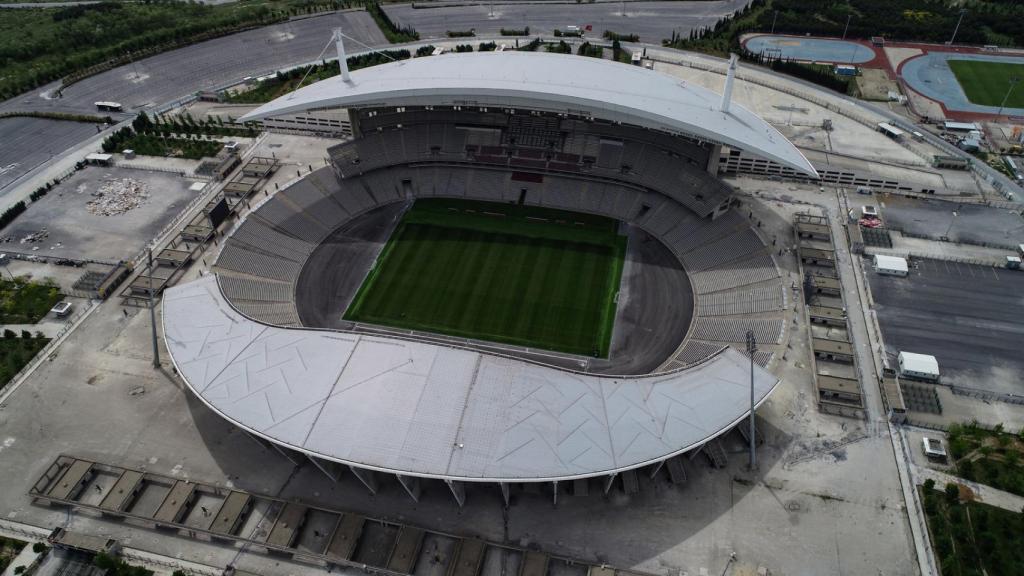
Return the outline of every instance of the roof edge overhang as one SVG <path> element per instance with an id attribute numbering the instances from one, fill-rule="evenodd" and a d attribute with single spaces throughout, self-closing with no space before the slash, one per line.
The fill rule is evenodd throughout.
<path id="1" fill-rule="evenodd" d="M 258 107 L 239 119 L 243 122 L 314 110 L 341 108 L 374 108 L 396 106 L 478 106 L 523 109 L 582 116 L 633 125 L 744 150 L 814 178 L 820 177 L 812 164 L 784 135 L 754 113 L 734 103 L 726 113 L 717 107 L 721 96 L 709 90 L 648 70 L 642 74 L 658 75 L 656 86 L 662 93 L 656 98 L 610 89 L 617 82 L 613 75 L 632 76 L 638 69 L 623 64 L 600 61 L 597 71 L 612 75 L 584 85 L 577 83 L 545 83 L 540 79 L 502 77 L 502 54 L 513 61 L 543 57 L 530 65 L 551 65 L 573 69 L 582 59 L 585 67 L 594 67 L 594 59 L 533 53 L 502 52 L 426 57 L 384 64 L 355 71 L 347 83 L 337 76 L 310 85 Z M 468 57 L 475 61 L 492 58 L 491 66 L 479 67 L 482 77 L 459 75 L 457 67 Z M 672 98 L 685 103 L 685 113 L 667 113 Z M 438 77 L 429 76 L 436 69 Z"/>
<path id="2" fill-rule="evenodd" d="M 661 462 L 694 450 L 727 433 L 751 414 L 749 408 L 704 438 L 661 455 L 614 468 L 577 474 L 530 477 L 473 477 L 394 469 L 336 457 L 283 441 L 251 427 L 227 414 L 207 398 L 202 391 L 195 388 L 169 346 L 169 355 L 174 369 L 191 392 L 208 408 L 219 416 L 250 435 L 278 446 L 289 449 L 309 457 L 365 470 L 402 476 L 458 482 L 489 483 L 527 482 L 531 483 L 568 481 L 613 475 Z M 268 327 L 299 331 L 337 333 L 346 331 L 315 328 L 294 328 L 275 326 L 250 318 L 237 309 L 224 294 L 217 273 L 212 273 L 217 293 L 228 308 L 247 322 Z M 636 380 L 686 372 L 708 362 L 725 361 L 724 355 L 730 352 L 729 346 L 723 346 L 719 351 L 697 363 L 664 372 L 642 376 L 610 376 L 611 380 L 621 379 Z M 160 303 L 161 313 L 161 334 L 166 342 L 170 342 L 167 330 L 167 298 L 162 298 Z M 773 376 L 773 383 L 755 403 L 754 410 L 761 407 L 771 396 L 782 382 Z M 575 372 L 528 360 L 516 358 L 518 362 L 548 366 L 569 374 Z M 210 280 L 208 279 L 194 280 L 191 284 Z M 756 366 L 758 372 L 768 372 L 763 368 Z M 742 354 L 733 349 L 734 354 Z"/>

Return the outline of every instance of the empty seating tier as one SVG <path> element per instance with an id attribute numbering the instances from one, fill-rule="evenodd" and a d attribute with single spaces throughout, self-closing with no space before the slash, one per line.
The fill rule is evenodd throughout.
<path id="1" fill-rule="evenodd" d="M 662 365 L 664 370 L 699 362 L 728 345 L 742 346 L 747 330 L 753 330 L 761 351 L 755 360 L 765 365 L 784 338 L 785 293 L 778 269 L 764 243 L 743 215 L 730 211 L 715 220 L 702 217 L 672 198 L 632 184 L 576 176 L 547 174 L 540 178 L 520 178 L 508 170 L 460 164 L 425 163 L 390 167 L 338 179 L 334 168 L 326 167 L 280 192 L 250 213 L 226 242 L 216 264 L 225 296 L 244 314 L 266 323 L 290 326 L 300 325 L 295 306 L 295 283 L 308 257 L 323 239 L 358 215 L 381 206 L 418 197 L 458 197 L 499 202 L 516 202 L 522 198 L 527 204 L 605 215 L 638 226 L 665 244 L 686 267 L 696 300 L 691 332 L 678 351 Z M 439 128 L 436 134 L 426 131 L 418 138 L 405 137 L 408 145 L 453 137 Z M 390 154 L 382 140 L 398 130 L 375 133 L 382 154 Z M 634 146 L 623 153 L 640 154 Z"/>

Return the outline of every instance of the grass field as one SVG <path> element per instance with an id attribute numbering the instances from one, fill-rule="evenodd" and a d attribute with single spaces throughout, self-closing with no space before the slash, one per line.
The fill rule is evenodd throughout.
<path id="1" fill-rule="evenodd" d="M 949 60 L 948 63 L 970 102 L 981 105 L 994 106 L 1000 106 L 1010 87 L 1010 78 L 1017 78 L 1024 82 L 1024 64 L 1020 64 L 966 60 Z M 1011 108 L 1024 108 L 1024 85 L 1016 85 L 1006 101 L 1005 106 Z"/>
<path id="2" fill-rule="evenodd" d="M 572 353 L 607 357 L 609 348 L 627 238 L 617 235 L 618 222 L 607 218 L 539 208 L 459 200 L 419 199 L 405 215 L 345 314 L 345 319 Z"/>

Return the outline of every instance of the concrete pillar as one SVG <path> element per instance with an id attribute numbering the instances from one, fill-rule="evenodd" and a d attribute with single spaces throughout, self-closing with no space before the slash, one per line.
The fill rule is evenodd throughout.
<path id="1" fill-rule="evenodd" d="M 708 161 L 706 167 L 706 171 L 713 176 L 717 175 L 720 163 L 722 146 L 720 145 L 713 145 L 710 150 Z"/>
<path id="2" fill-rule="evenodd" d="M 465 492 L 463 483 L 457 481 L 445 480 L 446 483 L 449 487 L 454 497 L 460 508 L 464 506 L 465 500 Z"/>
<path id="3" fill-rule="evenodd" d="M 373 496 L 378 492 L 378 487 L 375 474 L 372 471 L 351 466 L 348 468 L 364 485 Z"/>
<path id="4" fill-rule="evenodd" d="M 657 463 L 653 466 L 649 475 L 649 478 L 653 480 L 657 474 L 665 464 L 664 460 Z"/>
<path id="5" fill-rule="evenodd" d="M 413 500 L 418 503 L 421 495 L 420 479 L 419 478 L 400 475 L 396 475 L 397 479 L 402 486 Z"/>
<path id="6" fill-rule="evenodd" d="M 342 472 L 341 466 L 334 462 L 323 460 L 307 455 L 308 459 L 329 478 L 334 482 L 338 482 L 341 476 Z"/>
<path id="7" fill-rule="evenodd" d="M 508 483 L 499 483 L 499 484 L 504 502 L 506 508 L 508 508 L 510 504 L 510 489 Z"/>
<path id="8" fill-rule="evenodd" d="M 618 475 L 618 473 L 614 473 L 606 477 L 604 489 L 604 494 L 607 495 L 610 491 L 614 483 L 614 482 Z"/>
<path id="9" fill-rule="evenodd" d="M 553 505 L 557 507 L 558 493 L 558 481 L 553 481 L 552 483 Z"/>

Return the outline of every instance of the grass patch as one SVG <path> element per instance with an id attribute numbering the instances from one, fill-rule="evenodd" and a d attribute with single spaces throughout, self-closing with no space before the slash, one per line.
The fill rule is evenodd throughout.
<path id="1" fill-rule="evenodd" d="M 627 239 L 617 234 L 618 223 L 612 219 L 549 209 L 473 201 L 421 199 L 406 213 L 346 313 L 345 319 L 599 357 L 607 357 Z"/>
<path id="2" fill-rule="evenodd" d="M 1013 512 L 971 501 L 971 494 L 953 484 L 949 485 L 945 493 L 935 490 L 933 481 L 927 480 L 921 490 L 930 535 L 943 576 L 980 576 L 984 574 L 1017 575 L 1024 574 L 1024 514 Z"/>
<path id="3" fill-rule="evenodd" d="M 0 324 L 34 324 L 44 317 L 54 305 L 62 299 L 62 295 L 57 287 L 50 283 L 34 283 L 22 278 L 16 278 L 12 280 L 0 280 Z"/>
<path id="4" fill-rule="evenodd" d="M 1024 81 L 1024 64 L 967 60 L 949 60 L 948 64 L 966 95 L 969 101 L 975 104 L 990 106 L 1000 106 L 1010 87 L 1010 78 L 1016 78 L 1020 81 Z M 1014 108 L 1024 108 L 1024 86 L 1014 86 L 1004 106 Z"/>
<path id="5" fill-rule="evenodd" d="M 4 338 L 0 339 L 0 387 L 5 385 L 27 364 L 33 359 L 36 355 L 51 340 L 44 337 L 24 337 L 28 334 L 23 333 L 21 338 L 13 337 L 9 334 L 5 334 Z"/>
<path id="6" fill-rule="evenodd" d="M 973 424 L 951 426 L 948 437 L 950 452 L 959 476 L 1015 494 L 1024 496 L 1024 439 L 1019 435 L 1014 435 L 1003 431 L 1001 425 L 992 430 L 985 430 Z"/>
<path id="7" fill-rule="evenodd" d="M 5 571 L 13 560 L 27 544 L 26 542 L 4 537 L 0 537 L 0 572 Z"/>

